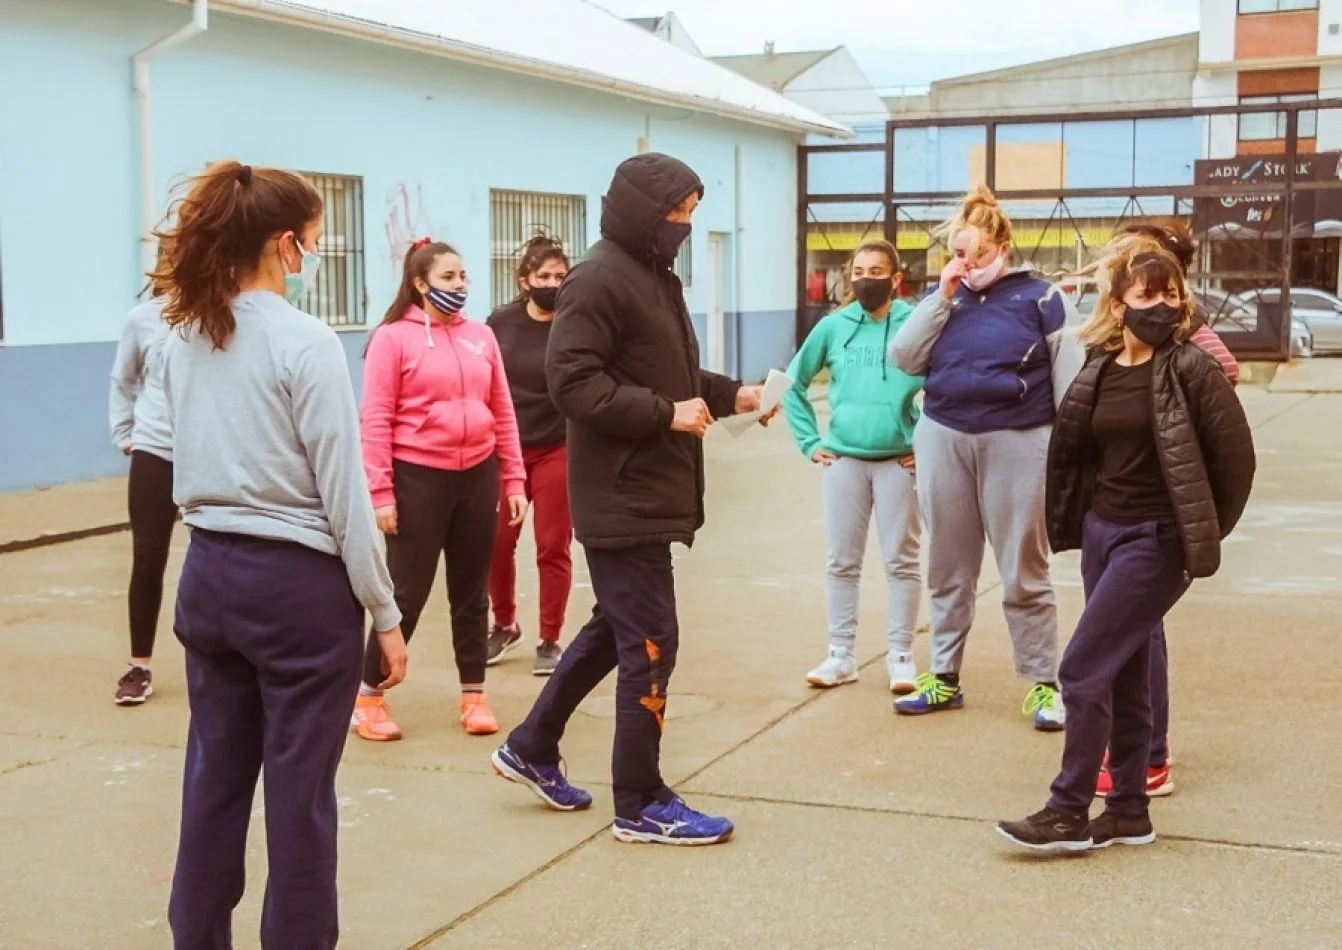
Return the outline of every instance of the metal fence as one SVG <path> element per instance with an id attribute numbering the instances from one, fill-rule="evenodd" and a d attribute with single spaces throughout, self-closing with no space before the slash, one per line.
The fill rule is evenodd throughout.
<path id="1" fill-rule="evenodd" d="M 980 181 L 993 189 L 1015 224 L 1015 256 L 1084 296 L 1083 282 L 1066 277 L 1092 262 L 1118 226 L 1139 221 L 1184 220 L 1200 248 L 1189 282 L 1213 324 L 1239 358 L 1281 360 L 1291 353 L 1292 324 L 1276 301 L 1289 299 L 1294 274 L 1297 287 L 1330 282 L 1336 291 L 1342 233 L 1342 153 L 1315 153 L 1299 133 L 1302 112 L 1313 122 L 1342 122 L 1341 99 L 1197 108 L 894 120 L 887 124 L 884 143 L 802 146 L 798 153 L 797 344 L 841 293 L 847 256 L 863 239 L 877 237 L 896 244 L 905 260 L 905 282 L 914 292 L 935 280 L 948 253 L 933 228 L 950 217 L 969 185 Z M 1277 115 L 1284 133 L 1280 153 L 1207 160 L 1214 125 L 1264 113 Z M 1088 135 L 1115 144 L 1095 168 L 1067 168 L 1067 157 Z M 946 153 L 965 153 L 962 180 L 942 182 Z M 1022 187 L 1027 164 L 1049 187 Z M 1274 300 L 1258 299 L 1256 291 L 1275 287 Z M 869 191 L 847 187 L 851 181 L 866 185 Z"/>
<path id="2" fill-rule="evenodd" d="M 559 242 L 570 259 L 577 260 L 587 249 L 586 197 L 500 190 L 490 190 L 491 261 L 491 305 L 496 308 L 518 296 L 516 270 L 524 243 L 537 233 L 543 233 Z"/>

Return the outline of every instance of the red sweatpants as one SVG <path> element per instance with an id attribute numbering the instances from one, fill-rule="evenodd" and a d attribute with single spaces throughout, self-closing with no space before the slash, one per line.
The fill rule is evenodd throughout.
<path id="1" fill-rule="evenodd" d="M 540 621 L 539 636 L 543 641 L 559 642 L 572 585 L 571 549 L 573 534 L 567 492 L 567 459 L 565 445 L 556 446 L 525 447 L 522 454 L 527 475 L 526 494 L 530 503 L 536 541 L 539 579 Z M 501 504 L 490 581 L 490 596 L 496 624 L 504 628 L 516 622 L 516 549 L 522 528 L 510 526 L 505 498 Z"/>

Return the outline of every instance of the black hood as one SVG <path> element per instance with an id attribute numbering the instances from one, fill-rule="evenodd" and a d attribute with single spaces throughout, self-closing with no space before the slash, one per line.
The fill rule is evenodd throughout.
<path id="1" fill-rule="evenodd" d="M 626 160 L 618 167 L 602 205 L 601 232 L 603 237 L 614 242 L 638 260 L 652 260 L 654 256 L 653 236 L 656 225 L 692 193 L 704 194 L 704 186 L 695 172 L 681 161 L 661 153 L 645 153 Z"/>

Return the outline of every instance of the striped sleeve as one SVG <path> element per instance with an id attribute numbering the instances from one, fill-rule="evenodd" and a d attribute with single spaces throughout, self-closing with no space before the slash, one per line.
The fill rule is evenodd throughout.
<path id="1" fill-rule="evenodd" d="M 1192 334 L 1189 341 L 1210 355 L 1217 361 L 1226 377 L 1233 386 L 1239 382 L 1239 367 L 1237 362 L 1217 333 L 1208 326 L 1204 325 Z"/>

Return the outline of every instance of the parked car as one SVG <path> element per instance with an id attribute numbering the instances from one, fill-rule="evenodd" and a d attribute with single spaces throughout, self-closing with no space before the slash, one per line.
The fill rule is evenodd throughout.
<path id="1" fill-rule="evenodd" d="M 1329 292 L 1312 288 L 1290 288 L 1291 309 L 1293 320 L 1304 324 L 1308 329 L 1312 339 L 1312 351 L 1314 355 L 1342 353 L 1342 298 Z M 1252 293 L 1256 299 L 1275 305 L 1280 299 L 1280 288 L 1266 288 Z"/>
<path id="2" fill-rule="evenodd" d="M 1243 295 L 1237 295 L 1218 289 L 1193 291 L 1192 296 L 1207 318 L 1209 326 L 1225 338 L 1238 332 L 1252 333 L 1257 330 L 1259 315 L 1257 302 Z M 1314 338 L 1308 326 L 1293 314 L 1291 325 L 1291 358 L 1309 358 L 1314 352 Z M 1263 302 L 1271 302 L 1265 297 Z"/>

